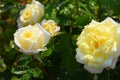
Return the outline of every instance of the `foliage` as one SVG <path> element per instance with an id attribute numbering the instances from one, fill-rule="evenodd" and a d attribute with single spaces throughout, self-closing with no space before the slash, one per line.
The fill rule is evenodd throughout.
<path id="1" fill-rule="evenodd" d="M 99 21 L 101 21 L 105 19 L 105 18 L 109 16 L 113 18 L 115 20 L 119 22 L 120 20 L 120 9 L 119 11 L 120 4 L 120 0 L 38 0 L 45 5 L 45 14 L 44 18 L 47 19 L 52 19 L 56 21 L 60 27 L 61 29 L 61 34 L 58 35 L 52 38 L 47 46 L 48 46 L 48 50 L 43 52 L 41 52 L 37 55 L 33 55 L 33 56 L 26 55 L 18 51 L 18 49 L 14 43 L 13 39 L 13 35 L 17 29 L 17 25 L 16 21 L 19 15 L 20 10 L 24 8 L 27 3 L 28 0 L 1 0 L 0 3 L 0 80 L 94 80 L 120 80 L 119 73 L 120 75 L 120 60 L 118 60 L 116 67 L 114 70 L 109 69 L 109 68 L 105 69 L 102 73 L 97 75 L 91 74 L 85 70 L 84 71 L 83 65 L 78 63 L 75 59 L 76 51 L 75 52 L 76 44 L 76 39 L 77 37 L 81 32 L 84 26 L 88 24 L 92 19 Z"/>

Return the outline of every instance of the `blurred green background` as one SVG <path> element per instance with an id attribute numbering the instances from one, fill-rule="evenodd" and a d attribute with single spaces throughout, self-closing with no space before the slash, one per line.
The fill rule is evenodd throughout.
<path id="1" fill-rule="evenodd" d="M 62 34 L 58 35 L 51 39 L 48 45 L 48 50 L 44 52 L 40 52 L 37 56 L 37 59 L 32 57 L 35 57 L 33 56 L 29 56 L 22 53 L 18 51 L 18 47 L 14 44 L 13 38 L 14 39 L 13 35 L 18 28 L 17 25 L 16 21 L 19 16 L 19 13 L 25 6 L 31 0 L 0 0 L 0 80 L 120 80 L 120 58 L 118 61 L 114 70 L 108 68 L 104 70 L 101 74 L 95 75 L 90 73 L 84 69 L 82 64 L 76 62 L 75 57 L 76 53 L 75 48 L 77 47 L 76 44 L 76 39 L 81 32 L 85 25 L 89 24 L 92 19 L 97 20 L 95 21 L 100 21 L 104 20 L 108 16 L 112 18 L 119 23 L 120 21 L 120 0 L 37 0 L 39 1 L 45 5 L 45 14 L 43 19 L 52 19 L 56 21 L 60 27 L 61 29 Z"/>

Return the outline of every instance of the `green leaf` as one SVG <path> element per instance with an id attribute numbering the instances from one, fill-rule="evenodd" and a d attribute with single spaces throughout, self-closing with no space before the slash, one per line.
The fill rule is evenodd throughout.
<path id="1" fill-rule="evenodd" d="M 27 73 L 23 75 L 20 79 L 21 80 L 31 80 L 31 76 L 32 77 L 30 73 Z"/>
<path id="2" fill-rule="evenodd" d="M 2 72 L 6 70 L 6 64 L 5 64 L 3 59 L 0 57 L 0 72 Z"/>
<path id="3" fill-rule="evenodd" d="M 50 47 L 48 50 L 41 53 L 40 52 L 41 58 L 44 58 L 51 55 L 52 53 L 52 49 Z"/>
<path id="4" fill-rule="evenodd" d="M 19 78 L 15 76 L 12 76 L 11 80 L 19 80 Z"/>
<path id="5" fill-rule="evenodd" d="M 5 4 L 3 8 L 4 11 L 8 10 L 8 9 L 14 5 L 12 2 L 9 2 Z"/>
<path id="6" fill-rule="evenodd" d="M 31 74 L 32 74 L 34 78 L 41 77 L 39 76 L 43 77 L 42 71 L 38 68 L 33 68 L 35 69 L 31 69 Z"/>
<path id="7" fill-rule="evenodd" d="M 14 74 L 20 75 L 23 74 L 27 73 L 29 70 L 30 69 L 29 66 L 20 66 L 16 68 L 12 68 L 11 72 Z"/>
<path id="8" fill-rule="evenodd" d="M 48 67 L 52 67 L 53 66 L 50 60 L 46 59 L 43 59 L 43 64 Z"/>
<path id="9" fill-rule="evenodd" d="M 25 54 L 24 53 L 21 57 L 20 55 L 20 58 L 16 61 L 21 65 L 27 66 L 30 62 L 32 60 L 31 56 L 29 56 Z"/>
<path id="10" fill-rule="evenodd" d="M 90 22 L 91 18 L 89 15 L 84 14 L 84 15 L 81 16 L 76 18 L 75 23 L 74 21 L 74 25 L 78 26 L 82 26 L 83 27 Z"/>
<path id="11" fill-rule="evenodd" d="M 57 16 L 52 14 L 56 14 L 56 10 L 55 12 L 56 9 L 56 5 L 58 5 L 54 2 L 52 3 L 47 5 L 45 9 L 46 15 L 45 13 L 45 18 L 48 19 L 50 19 L 55 17 Z"/>

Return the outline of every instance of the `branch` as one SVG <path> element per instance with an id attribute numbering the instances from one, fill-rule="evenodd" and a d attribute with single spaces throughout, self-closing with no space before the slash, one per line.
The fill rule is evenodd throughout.
<path id="1" fill-rule="evenodd" d="M 34 62 L 42 71 L 47 79 L 48 80 L 52 80 L 50 76 L 45 69 L 41 62 L 37 60 L 33 55 L 32 58 Z"/>

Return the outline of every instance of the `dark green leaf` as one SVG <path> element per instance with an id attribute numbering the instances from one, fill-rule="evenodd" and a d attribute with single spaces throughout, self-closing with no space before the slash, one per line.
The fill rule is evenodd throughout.
<path id="1" fill-rule="evenodd" d="M 29 70 L 30 69 L 29 66 L 20 66 L 16 68 L 12 68 L 11 72 L 14 74 L 20 75 L 23 74 L 27 73 Z"/>
<path id="2" fill-rule="evenodd" d="M 31 78 L 31 74 L 27 73 L 23 75 L 20 79 L 21 80 L 33 80 Z"/>
<path id="3" fill-rule="evenodd" d="M 34 68 L 36 69 L 31 69 L 31 73 L 35 79 L 36 78 L 42 76 L 43 76 L 42 71 L 38 68 Z"/>

